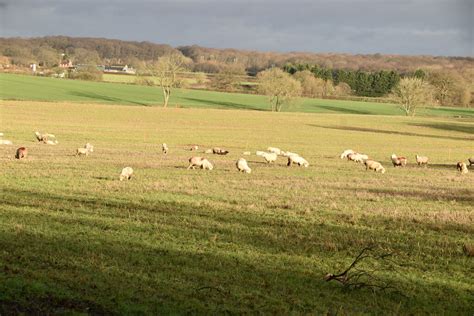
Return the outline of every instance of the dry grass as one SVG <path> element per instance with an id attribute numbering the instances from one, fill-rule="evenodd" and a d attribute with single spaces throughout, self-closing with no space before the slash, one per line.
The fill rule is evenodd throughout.
<path id="1" fill-rule="evenodd" d="M 473 172 L 463 176 L 457 173 L 455 163 L 473 155 L 472 121 L 443 118 L 415 118 L 353 115 L 278 113 L 221 110 L 173 109 L 86 104 L 23 102 L 7 102 L 0 104 L 1 131 L 16 145 L 0 147 L 0 268 L 0 306 L 5 311 L 52 313 L 66 311 L 120 313 L 242 313 L 257 312 L 279 314 L 298 313 L 431 313 L 464 314 L 472 312 L 472 282 L 465 276 L 472 259 L 462 253 L 474 243 Z M 369 244 L 397 253 L 396 260 L 404 264 L 403 270 L 383 275 L 408 297 L 393 293 L 375 294 L 364 290 L 347 292 L 321 279 L 324 274 L 347 266 L 358 251 Z M 310 162 L 310 168 L 286 167 L 286 159 L 279 158 L 275 165 L 266 165 L 261 157 L 247 156 L 252 174 L 240 174 L 234 167 L 242 152 L 265 149 L 269 145 L 299 153 Z M 202 150 L 219 145 L 231 151 L 228 156 L 206 155 L 216 167 L 213 171 L 186 170 L 190 144 L 198 144 Z M 367 172 L 362 165 L 338 159 L 338 155 L 347 147 L 366 153 L 383 164 L 388 171 L 384 174 Z M 48 146 L 34 142 L 34 130 L 54 133 L 60 145 Z M 407 168 L 391 168 L 390 156 L 393 152 L 410 158 Z M 94 144 L 94 152 L 88 157 L 74 157 L 75 149 L 87 142 Z M 118 182 L 119 171 L 126 165 L 136 169 L 132 181 Z M 29 147 L 29 157 L 24 162 L 13 159 L 15 149 L 20 146 Z M 427 168 L 415 166 L 415 154 L 429 156 L 431 164 Z M 167 156 L 160 154 L 163 141 L 171 148 Z"/>

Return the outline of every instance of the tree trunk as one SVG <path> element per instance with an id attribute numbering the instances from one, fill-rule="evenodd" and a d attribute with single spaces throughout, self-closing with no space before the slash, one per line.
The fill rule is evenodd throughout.
<path id="1" fill-rule="evenodd" d="M 164 107 L 166 108 L 168 104 L 170 96 L 170 91 L 171 93 L 170 89 L 167 88 L 163 88 L 164 103 L 163 106 Z"/>

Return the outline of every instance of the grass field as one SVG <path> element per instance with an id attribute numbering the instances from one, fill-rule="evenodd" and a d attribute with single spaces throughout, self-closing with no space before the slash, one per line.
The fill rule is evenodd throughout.
<path id="1" fill-rule="evenodd" d="M 63 314 L 76 313 L 109 314 L 212 314 L 235 313 L 290 314 L 434 314 L 470 315 L 474 312 L 473 259 L 463 252 L 463 245 L 474 245 L 474 172 L 461 176 L 455 169 L 455 163 L 474 155 L 473 118 L 417 117 L 335 114 L 279 113 L 209 109 L 183 109 L 129 106 L 125 103 L 151 101 L 159 95 L 156 89 L 98 84 L 33 78 L 21 98 L 84 101 L 98 101 L 98 96 L 88 97 L 82 93 L 104 93 L 103 101 L 124 106 L 63 102 L 3 101 L 0 105 L 1 130 L 15 146 L 0 146 L 0 314 Z M 343 271 L 363 247 L 371 244 L 385 252 L 394 252 L 393 260 L 399 264 L 395 270 L 376 273 L 380 279 L 394 286 L 399 291 L 373 292 L 369 289 L 344 290 L 339 283 L 323 281 L 324 274 Z M 311 163 L 310 168 L 286 167 L 282 157 L 271 167 L 254 155 L 247 157 L 253 173 L 240 175 L 233 165 L 242 152 L 263 149 L 273 146 L 300 153 Z M 198 144 L 201 149 L 219 145 L 230 150 L 229 156 L 206 155 L 215 165 L 214 171 L 186 170 L 190 144 Z M 359 150 L 382 162 L 388 171 L 384 174 L 366 172 L 361 165 L 339 159 L 338 154 L 348 148 Z M 2 90 L 2 98 L 13 96 L 15 87 L 28 84 L 30 78 L 1 76 L 8 88 Z M 35 142 L 33 133 L 36 129 L 56 134 L 60 144 L 51 147 Z M 389 158 L 393 152 L 409 157 L 409 165 L 403 169 L 391 168 Z M 90 141 L 96 149 L 89 157 L 74 157 L 75 149 Z M 136 175 L 130 181 L 118 182 L 118 175 L 124 166 L 133 166 Z M 21 162 L 13 159 L 15 148 L 20 145 L 29 147 L 29 157 Z M 427 169 L 413 164 L 416 153 L 430 156 L 431 164 Z M 162 142 L 169 144 L 170 153 L 164 157 L 159 149 Z M 254 96 L 235 96 L 238 102 L 255 102 Z M 194 94 L 199 100 L 200 92 L 182 92 L 178 95 Z"/>
<path id="2" fill-rule="evenodd" d="M 0 74 L 0 99 L 5 100 L 67 101 L 91 103 L 101 103 L 149 106 L 162 104 L 161 88 L 112 83 L 102 83 L 27 76 L 6 74 Z M 265 111 L 269 109 L 269 104 L 264 96 L 196 90 L 176 89 L 171 96 L 170 107 L 216 108 L 223 109 L 243 109 Z M 403 115 L 402 111 L 392 104 L 334 100 L 328 100 L 303 98 L 285 111 L 296 112 L 321 113 L 333 113 L 382 115 Z M 474 117 L 474 110 L 458 108 L 439 108 L 435 109 L 420 109 L 419 114 L 423 116 L 449 116 Z"/>

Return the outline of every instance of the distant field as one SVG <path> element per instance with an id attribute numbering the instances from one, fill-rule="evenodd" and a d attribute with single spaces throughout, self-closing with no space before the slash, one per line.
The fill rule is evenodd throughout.
<path id="1" fill-rule="evenodd" d="M 162 95 L 159 87 L 151 87 L 111 83 L 101 83 L 60 79 L 6 74 L 0 74 L 0 99 L 7 100 L 65 101 L 154 106 L 162 105 Z M 269 106 L 265 96 L 195 90 L 176 89 L 171 96 L 170 107 L 183 107 L 229 109 L 268 110 Z M 292 112 L 325 113 L 366 114 L 375 115 L 379 114 L 386 115 L 403 115 L 402 111 L 392 104 L 302 98 L 298 103 L 285 110 Z M 437 116 L 457 116 L 474 117 L 474 109 L 448 108 L 419 110 L 420 115 Z"/>
<path id="2" fill-rule="evenodd" d="M 133 101 L 149 104 L 159 95 L 158 89 L 2 75 L 3 97 L 21 96 L 25 98 L 119 103 L 123 106 L 66 102 L 4 101 L 0 104 L 1 132 L 16 145 L 0 147 L 0 314 L 196 314 L 412 314 L 473 315 L 473 258 L 463 253 L 463 245 L 474 246 L 474 170 L 463 176 L 456 171 L 455 163 L 474 155 L 474 125 L 471 119 L 333 114 L 278 113 L 207 109 L 180 109 L 124 105 Z M 374 292 L 369 289 L 344 290 L 339 283 L 323 281 L 324 274 L 342 272 L 364 246 L 374 245 L 383 252 L 392 252 L 398 268 L 374 274 L 399 291 Z M 247 156 L 252 174 L 239 174 L 233 165 L 243 152 L 263 149 L 274 146 L 302 154 L 310 163 L 310 168 L 286 167 L 283 157 L 271 166 L 255 155 Z M 264 98 L 180 90 L 176 98 L 184 101 L 185 96 L 196 98 L 188 106 L 218 106 L 203 100 L 232 100 L 244 108 Z M 190 144 L 199 144 L 201 151 L 216 145 L 231 151 L 228 156 L 205 155 L 215 166 L 214 171 L 186 170 Z M 367 172 L 361 165 L 339 159 L 338 154 L 348 148 L 361 151 L 380 161 L 388 169 L 385 174 Z M 56 134 L 60 143 L 55 146 L 41 145 L 34 140 L 35 129 Z M 409 157 L 407 168 L 392 168 L 389 158 L 393 152 Z M 86 142 L 96 145 L 90 157 L 74 157 L 75 149 Z M 133 166 L 136 175 L 128 182 L 118 182 L 119 171 L 125 166 Z M 24 162 L 13 159 L 16 146 L 28 146 L 30 155 Z M 431 164 L 427 169 L 413 164 L 416 153 L 429 156 Z M 357 111 L 375 111 L 375 105 L 354 104 Z M 161 154 L 160 145 L 164 141 L 171 147 L 168 155 Z M 348 109 L 350 105 L 314 100 L 323 104 L 337 104 L 338 109 Z M 302 109 L 324 110 L 313 103 L 304 105 Z"/>

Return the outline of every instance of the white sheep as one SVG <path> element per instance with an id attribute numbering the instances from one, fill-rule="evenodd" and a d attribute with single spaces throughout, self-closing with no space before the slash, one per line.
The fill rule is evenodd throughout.
<path id="1" fill-rule="evenodd" d="M 372 160 L 365 160 L 364 163 L 366 167 L 366 170 L 373 170 L 376 172 L 380 171 L 382 174 L 385 173 L 385 168 L 379 162 Z"/>
<path id="2" fill-rule="evenodd" d="M 247 151 L 246 151 L 242 153 L 244 154 L 242 155 L 250 156 L 251 154 L 251 152 Z"/>
<path id="3" fill-rule="evenodd" d="M 424 156 L 422 156 L 416 155 L 415 158 L 416 156 L 416 161 L 418 165 L 425 165 L 425 167 L 428 163 L 428 157 Z"/>
<path id="4" fill-rule="evenodd" d="M 261 151 L 257 151 L 256 154 L 256 155 L 264 158 L 267 163 L 272 163 L 276 161 L 277 159 L 277 154 L 273 153 L 270 153 Z"/>
<path id="5" fill-rule="evenodd" d="M 356 162 L 363 163 L 364 161 L 369 159 L 368 155 L 364 154 L 356 153 L 351 153 L 347 155 L 347 159 Z"/>
<path id="6" fill-rule="evenodd" d="M 462 162 L 458 162 L 457 164 L 457 168 L 461 173 L 462 174 L 466 174 L 468 173 L 468 169 L 466 163 Z"/>
<path id="7" fill-rule="evenodd" d="M 46 143 L 44 144 L 54 145 L 58 144 L 58 141 L 54 138 L 56 138 L 55 135 L 47 133 L 41 133 L 37 131 L 36 130 L 35 134 L 38 141 L 41 142 Z M 52 138 L 54 139 L 51 139 Z"/>
<path id="8" fill-rule="evenodd" d="M 8 140 L 6 140 L 0 139 L 0 145 L 11 145 L 13 144 L 12 141 Z"/>
<path id="9" fill-rule="evenodd" d="M 469 159 L 468 157 L 469 166 L 472 166 L 474 163 L 474 157 L 470 157 Z"/>
<path id="10" fill-rule="evenodd" d="M 213 170 L 213 166 L 207 159 L 200 157 L 191 157 L 189 160 L 190 165 L 189 165 L 187 169 L 195 169 L 195 167 L 200 167 L 198 168 L 209 170 Z"/>
<path id="11" fill-rule="evenodd" d="M 354 154 L 355 153 L 352 149 L 348 149 L 344 151 L 340 156 L 341 159 L 348 158 L 346 157 L 350 154 Z"/>
<path id="12" fill-rule="evenodd" d="M 162 150 L 163 154 L 167 154 L 169 150 L 169 149 L 166 143 L 163 143 L 162 146 Z"/>
<path id="13" fill-rule="evenodd" d="M 94 148 L 90 143 L 86 143 L 83 148 L 77 148 L 76 152 L 76 156 L 79 155 L 84 155 L 88 156 L 89 154 L 89 153 L 93 152 Z"/>
<path id="14" fill-rule="evenodd" d="M 192 151 L 196 151 L 200 148 L 198 147 L 200 146 L 195 145 L 191 146 L 189 150 Z"/>
<path id="15" fill-rule="evenodd" d="M 123 181 L 125 179 L 130 180 L 133 173 L 134 172 L 132 168 L 130 167 L 127 167 L 123 168 L 121 173 L 120 176 L 120 181 Z"/>
<path id="16" fill-rule="evenodd" d="M 203 152 L 207 154 L 212 154 L 213 153 L 213 149 L 208 149 Z"/>
<path id="17" fill-rule="evenodd" d="M 281 155 L 283 155 L 285 157 L 295 156 L 299 156 L 299 154 L 287 151 L 281 151 Z"/>
<path id="18" fill-rule="evenodd" d="M 268 147 L 267 150 L 268 152 L 278 154 L 276 155 L 281 155 L 282 153 L 281 149 L 274 147 Z"/>
<path id="19" fill-rule="evenodd" d="M 248 165 L 246 160 L 244 158 L 240 158 L 236 163 L 236 166 L 239 171 L 240 172 L 251 173 L 251 169 Z"/>
<path id="20" fill-rule="evenodd" d="M 293 164 L 297 164 L 300 166 L 308 167 L 309 165 L 308 161 L 304 159 L 304 158 L 300 156 L 293 155 L 288 157 L 288 161 L 287 166 L 291 166 Z"/>

